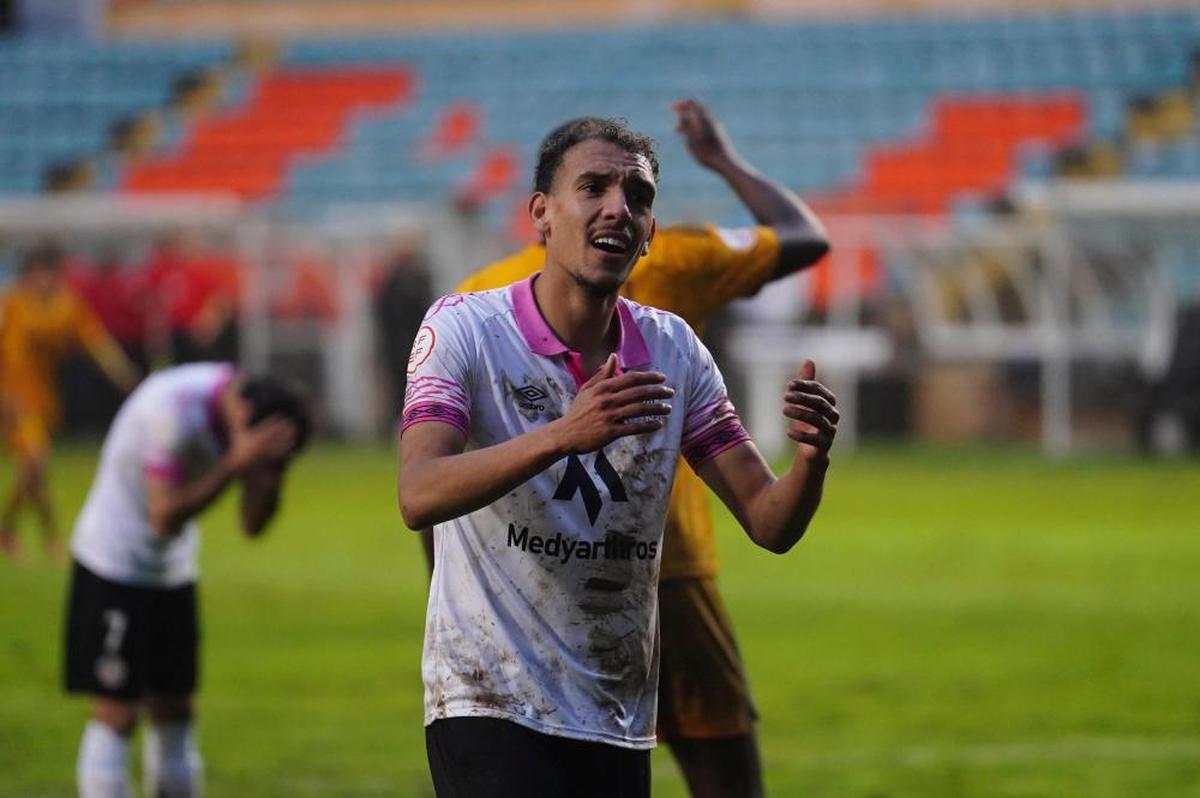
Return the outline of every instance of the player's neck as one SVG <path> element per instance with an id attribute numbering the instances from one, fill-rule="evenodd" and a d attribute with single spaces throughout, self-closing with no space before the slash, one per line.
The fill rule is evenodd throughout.
<path id="1" fill-rule="evenodd" d="M 616 313 L 617 293 L 598 295 L 573 280 L 563 270 L 545 269 L 534 282 L 534 295 L 544 319 L 562 342 L 582 356 L 585 373 L 592 373 L 616 348 L 619 337 Z"/>

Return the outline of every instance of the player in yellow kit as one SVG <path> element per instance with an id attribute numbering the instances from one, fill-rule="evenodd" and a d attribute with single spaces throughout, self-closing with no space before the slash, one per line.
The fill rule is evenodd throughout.
<path id="1" fill-rule="evenodd" d="M 65 285 L 62 253 L 51 245 L 37 247 L 26 256 L 14 285 L 0 301 L 0 427 L 17 465 L 14 481 L 0 515 L 0 546 L 9 556 L 17 553 L 16 525 L 25 503 L 31 503 L 39 517 L 47 551 L 58 560 L 64 557 L 48 488 L 47 469 L 52 434 L 59 417 L 56 370 L 67 354 L 76 349 L 84 349 L 116 385 L 127 392 L 137 383 L 138 372 L 87 305 Z"/>
<path id="2" fill-rule="evenodd" d="M 688 466 L 678 468 L 667 520 L 659 589 L 662 638 L 659 699 L 658 734 L 667 742 L 680 765 L 693 796 L 760 796 L 763 791 L 761 768 L 753 724 L 755 712 L 730 623 L 716 587 L 717 562 L 713 524 L 702 482 Z M 678 130 L 696 162 L 720 175 L 751 212 L 759 227 L 726 230 L 712 225 L 661 227 L 620 293 L 637 302 L 674 312 L 697 329 L 728 301 L 755 294 L 764 284 L 817 263 L 830 248 L 825 231 L 818 219 L 796 195 L 763 176 L 738 155 L 720 124 L 699 101 L 687 100 L 673 104 Z M 508 285 L 541 270 L 546 252 L 541 245 L 533 245 L 466 278 L 457 291 L 480 291 Z M 426 534 L 426 553 L 431 557 L 430 535 Z"/>

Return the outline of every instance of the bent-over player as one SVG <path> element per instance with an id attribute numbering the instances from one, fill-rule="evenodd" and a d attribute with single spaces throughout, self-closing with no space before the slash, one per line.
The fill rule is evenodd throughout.
<path id="1" fill-rule="evenodd" d="M 74 560 L 68 607 L 65 673 L 67 690 L 92 694 L 94 712 L 83 733 L 76 770 L 81 797 L 108 798 L 130 795 L 128 741 L 140 713 L 148 715 L 143 759 L 146 794 L 157 796 L 198 796 L 202 770 L 193 730 L 193 696 L 197 683 L 198 612 L 196 598 L 198 531 L 195 518 L 235 482 L 241 484 L 240 521 L 244 533 L 254 538 L 264 531 L 278 507 L 286 468 L 306 441 L 311 426 L 308 406 L 298 391 L 278 378 L 243 375 L 227 364 L 203 363 L 170 368 L 152 375 L 124 402 L 106 437 L 94 482 L 76 523 L 71 547 Z"/>

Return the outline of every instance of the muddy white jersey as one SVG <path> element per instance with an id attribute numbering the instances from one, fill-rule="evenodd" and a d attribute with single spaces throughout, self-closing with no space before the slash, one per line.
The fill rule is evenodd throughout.
<path id="1" fill-rule="evenodd" d="M 150 375 L 125 401 L 107 433 L 95 479 L 74 528 L 71 549 L 76 560 L 96 574 L 111 581 L 140 587 L 173 588 L 197 579 L 198 534 L 195 520 L 189 520 L 180 533 L 167 540 L 155 534 L 147 515 L 146 475 L 177 481 L 191 480 L 213 465 L 222 454 L 217 400 L 221 391 L 236 372 L 229 364 L 205 363 L 175 367 Z"/>
<path id="2" fill-rule="evenodd" d="M 619 298 L 616 308 L 621 334 L 617 351 L 619 370 L 661 370 L 675 392 L 664 428 L 650 435 L 621 438 L 598 451 L 568 456 L 486 507 L 435 527 L 435 565 L 428 609 L 423 661 L 426 724 L 447 717 L 486 716 L 508 719 L 545 733 L 632 748 L 654 745 L 659 642 L 656 589 L 667 505 L 680 452 L 694 467 L 749 438 L 727 398 L 723 382 L 708 352 L 681 318 Z M 467 449 L 488 447 L 536 429 L 562 416 L 585 380 L 580 356 L 559 340 L 539 312 L 533 290 L 535 277 L 502 289 L 446 296 L 432 306 L 414 343 L 401 431 L 422 423 L 448 423 L 465 434 Z"/>

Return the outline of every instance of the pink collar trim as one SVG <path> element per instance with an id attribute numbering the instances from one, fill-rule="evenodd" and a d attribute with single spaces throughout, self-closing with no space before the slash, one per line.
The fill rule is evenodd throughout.
<path id="1" fill-rule="evenodd" d="M 533 292 L 533 285 L 540 273 L 536 273 L 530 277 L 512 285 L 510 292 L 517 325 L 530 350 L 536 355 L 553 356 L 569 353 L 576 354 L 558 337 L 542 315 Z M 616 307 L 619 321 L 618 366 L 622 370 L 648 365 L 651 360 L 649 350 L 634 318 L 628 300 L 618 296 Z"/>

